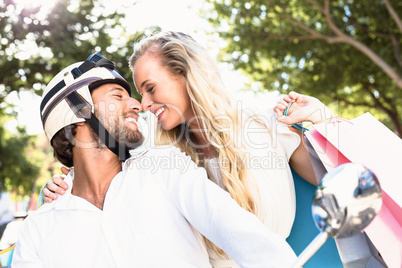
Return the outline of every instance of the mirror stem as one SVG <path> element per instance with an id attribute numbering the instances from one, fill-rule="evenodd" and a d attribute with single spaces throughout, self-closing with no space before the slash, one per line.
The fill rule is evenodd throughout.
<path id="1" fill-rule="evenodd" d="M 299 268 L 303 266 L 316 252 L 325 242 L 329 236 L 327 232 L 320 232 L 308 246 L 302 252 L 298 257 L 296 262 L 293 264 L 292 268 Z"/>

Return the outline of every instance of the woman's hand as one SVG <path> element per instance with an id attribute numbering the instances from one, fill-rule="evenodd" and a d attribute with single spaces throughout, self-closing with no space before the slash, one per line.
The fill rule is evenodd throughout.
<path id="1" fill-rule="evenodd" d="M 61 170 L 64 175 L 53 175 L 52 180 L 54 182 L 49 182 L 43 190 L 44 199 L 43 197 L 43 199 L 45 203 L 52 203 L 53 201 L 58 199 L 58 195 L 56 194 L 63 195 L 64 195 L 65 191 L 69 188 L 68 184 L 64 181 L 64 176 L 68 174 L 69 170 L 65 167 L 61 167 Z"/>
<path id="2" fill-rule="evenodd" d="M 289 125 L 306 121 L 312 122 L 314 124 L 320 123 L 331 122 L 333 117 L 333 113 L 322 102 L 316 98 L 309 96 L 303 95 L 295 92 L 291 92 L 286 96 L 284 96 L 283 100 L 279 101 L 274 108 L 274 110 L 277 116 L 277 120 L 281 122 Z M 288 115 L 286 117 L 284 114 L 285 109 L 291 104 L 292 103 L 288 111 Z"/>

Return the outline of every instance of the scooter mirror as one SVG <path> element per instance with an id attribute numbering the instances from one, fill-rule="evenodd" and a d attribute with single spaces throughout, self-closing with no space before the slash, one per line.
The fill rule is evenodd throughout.
<path id="1" fill-rule="evenodd" d="M 382 192 L 377 178 L 374 173 L 360 164 L 349 163 L 340 166 L 324 176 L 314 195 L 312 207 L 313 218 L 316 225 L 320 230 L 327 233 L 331 237 L 347 237 L 359 232 L 367 226 L 372 220 L 380 209 L 382 204 Z"/>
<path id="2" fill-rule="evenodd" d="M 292 267 L 302 267 L 325 242 L 328 237 L 347 237 L 361 231 L 370 223 L 382 206 L 382 192 L 377 178 L 374 173 L 360 164 L 351 163 L 347 163 L 336 168 L 324 176 L 315 193 L 313 200 L 312 209 L 313 219 L 316 225 L 321 231 L 299 256 L 297 260 Z"/>

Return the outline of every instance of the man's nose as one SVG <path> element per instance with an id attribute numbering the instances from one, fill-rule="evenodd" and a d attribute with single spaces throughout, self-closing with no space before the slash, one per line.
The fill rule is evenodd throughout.
<path id="1" fill-rule="evenodd" d="M 145 111 L 150 111 L 151 109 L 151 107 L 153 103 L 148 96 L 148 94 L 144 94 L 144 96 L 143 96 L 141 101 L 142 109 Z"/>
<path id="2" fill-rule="evenodd" d="M 138 113 L 142 111 L 142 107 L 140 102 L 137 100 L 131 97 L 127 99 L 127 102 L 128 108 L 132 109 Z"/>

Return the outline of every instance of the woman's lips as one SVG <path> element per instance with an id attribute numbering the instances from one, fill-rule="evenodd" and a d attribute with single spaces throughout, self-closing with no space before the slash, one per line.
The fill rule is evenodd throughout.
<path id="1" fill-rule="evenodd" d="M 166 106 L 163 106 L 154 111 L 154 113 L 158 120 L 159 120 L 163 112 L 166 110 Z"/>

